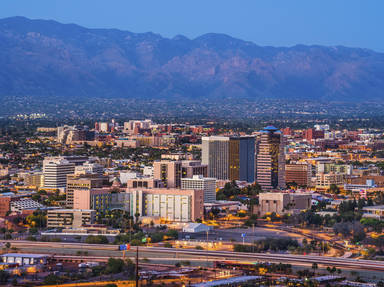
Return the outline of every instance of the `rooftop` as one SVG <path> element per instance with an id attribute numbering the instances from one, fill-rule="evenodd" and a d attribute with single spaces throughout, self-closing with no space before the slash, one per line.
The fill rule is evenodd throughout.
<path id="1" fill-rule="evenodd" d="M 39 258 L 50 257 L 50 255 L 46 254 L 36 254 L 20 253 L 6 253 L 8 254 L 3 254 L 0 256 L 5 257 L 13 257 L 34 258 Z"/>
<path id="2" fill-rule="evenodd" d="M 363 210 L 368 210 L 373 209 L 378 210 L 376 209 L 384 210 L 384 205 L 378 205 L 374 206 L 369 206 L 363 207 Z"/>

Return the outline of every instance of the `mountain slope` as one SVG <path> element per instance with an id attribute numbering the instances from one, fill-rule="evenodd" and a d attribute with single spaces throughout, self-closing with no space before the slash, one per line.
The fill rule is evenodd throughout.
<path id="1" fill-rule="evenodd" d="M 230 98 L 261 99 L 265 98 L 346 101 L 379 101 L 383 99 L 384 83 L 384 54 L 365 49 L 298 45 L 290 48 L 261 47 L 255 44 L 220 34 L 207 34 L 192 40 L 182 36 L 167 39 L 152 33 L 137 34 L 113 29 L 88 29 L 72 24 L 61 24 L 53 21 L 31 20 L 20 17 L 0 19 L 0 96 L 11 95 L 19 96 L 77 98 L 97 97 L 118 98 L 188 99 L 197 100 L 201 98 L 213 99 Z"/>

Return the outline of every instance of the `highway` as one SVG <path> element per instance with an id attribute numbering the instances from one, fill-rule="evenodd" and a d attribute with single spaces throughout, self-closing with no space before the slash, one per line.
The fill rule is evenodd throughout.
<path id="1" fill-rule="evenodd" d="M 301 265 L 310 266 L 314 263 L 325 266 L 334 266 L 348 269 L 378 271 L 384 271 L 384 261 L 365 260 L 320 256 L 299 255 L 285 254 L 251 253 L 246 253 L 226 251 L 214 251 L 190 249 L 183 249 L 156 247 L 147 247 L 139 246 L 140 256 L 150 259 L 172 258 L 175 259 L 187 258 L 204 261 L 229 260 L 243 262 L 260 262 L 283 263 L 289 263 L 293 265 Z M 77 243 L 47 242 L 17 241 L 3 240 L 2 243 L 10 242 L 12 246 L 18 248 L 21 252 L 38 253 L 43 253 L 55 255 L 59 258 L 71 258 L 75 259 L 80 257 L 84 260 L 106 260 L 110 257 L 122 257 L 122 252 L 118 250 L 118 245 L 87 244 Z M 63 253 L 66 249 L 87 251 L 94 253 L 87 256 L 76 256 Z M 125 256 L 133 258 L 136 247 L 133 247 Z M 94 254 L 101 251 L 106 251 L 103 255 Z"/>

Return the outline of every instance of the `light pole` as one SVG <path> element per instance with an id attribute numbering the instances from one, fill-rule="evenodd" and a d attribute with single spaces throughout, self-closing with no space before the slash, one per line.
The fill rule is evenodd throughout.
<path id="1" fill-rule="evenodd" d="M 137 245 L 136 252 L 136 277 L 135 275 L 136 279 L 136 283 L 135 286 L 138 287 L 139 287 L 139 248 Z"/>

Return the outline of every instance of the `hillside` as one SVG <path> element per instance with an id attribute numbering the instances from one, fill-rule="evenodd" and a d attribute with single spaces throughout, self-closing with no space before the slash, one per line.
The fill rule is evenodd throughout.
<path id="1" fill-rule="evenodd" d="M 234 99 L 296 99 L 350 102 L 379 101 L 383 99 L 384 83 L 384 54 L 365 49 L 338 47 L 310 46 L 297 45 L 289 48 L 263 47 L 222 34 L 206 34 L 195 39 L 189 39 L 183 36 L 168 39 L 152 33 L 135 34 L 131 32 L 108 29 L 88 29 L 75 25 L 43 20 L 31 20 L 20 17 L 0 19 L 0 96 L 14 96 L 74 98 L 100 97 L 105 98 L 180 99 L 197 100 L 201 98 L 213 100 L 225 98 Z"/>

